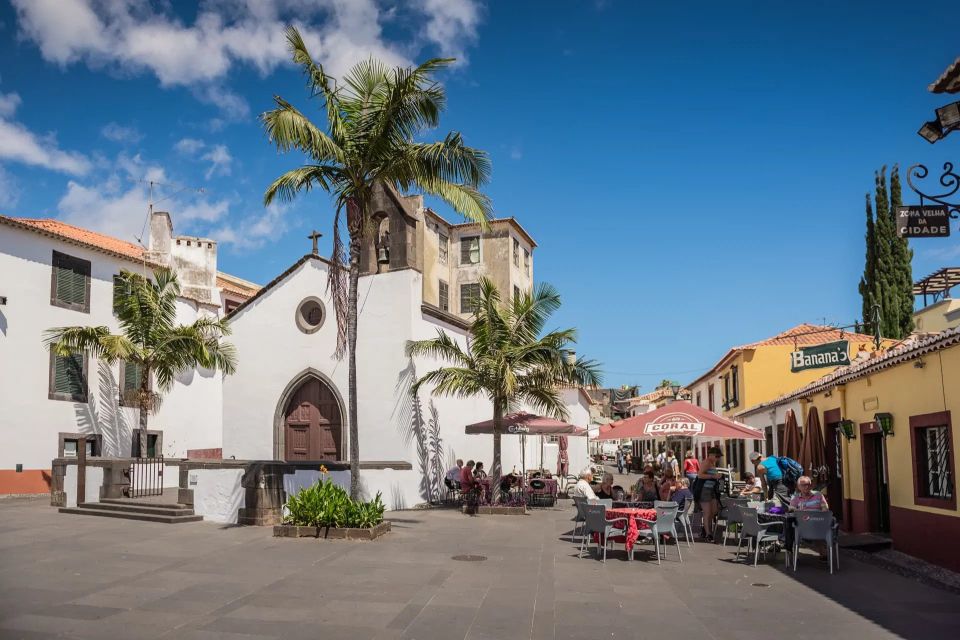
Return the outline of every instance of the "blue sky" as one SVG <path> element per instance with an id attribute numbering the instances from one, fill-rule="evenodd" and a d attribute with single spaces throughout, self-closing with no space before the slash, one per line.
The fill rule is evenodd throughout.
<path id="1" fill-rule="evenodd" d="M 107 3 L 87 0 L 0 0 L 0 212 L 15 216 L 57 217 L 133 240 L 142 230 L 147 198 L 145 181 L 153 179 L 180 232 L 208 235 L 221 241 L 221 269 L 263 284 L 307 251 L 311 227 L 330 234 L 330 202 L 318 193 L 292 205 L 264 210 L 261 193 L 272 178 L 298 162 L 296 155 L 280 156 L 269 146 L 256 119 L 276 93 L 309 110 L 301 77 L 287 61 L 281 27 L 292 20 L 302 24 L 319 59 L 336 73 L 370 52 L 400 64 L 439 54 L 460 57 L 460 65 L 444 77 L 450 101 L 440 129 L 461 131 L 468 143 L 489 151 L 495 168 L 488 190 L 498 216 L 516 216 L 537 240 L 536 276 L 559 287 L 565 303 L 555 323 L 580 328 L 579 352 L 604 362 L 607 383 L 652 386 L 662 377 L 691 381 L 733 345 L 766 337 L 803 321 L 850 323 L 860 315 L 857 285 L 863 258 L 864 195 L 880 165 L 925 163 L 936 171 L 946 159 L 960 163 L 960 134 L 931 147 L 915 131 L 944 100 L 925 89 L 960 52 L 944 23 L 956 10 L 952 2 L 779 3 L 515 2 L 351 0 L 212 1 L 203 3 Z M 960 261 L 957 235 L 950 239 L 913 241 L 915 277 Z"/>

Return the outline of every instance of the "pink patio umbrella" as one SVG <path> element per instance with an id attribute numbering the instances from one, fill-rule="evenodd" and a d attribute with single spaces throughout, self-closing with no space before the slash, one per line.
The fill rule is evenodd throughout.
<path id="1" fill-rule="evenodd" d="M 558 475 L 562 477 L 567 475 L 569 470 L 568 438 L 566 435 L 559 436 L 558 469 Z"/>
<path id="2" fill-rule="evenodd" d="M 587 429 L 552 418 L 521 412 L 504 415 L 503 424 L 503 434 L 550 435 L 564 435 L 587 436 Z M 493 427 L 494 421 L 490 419 L 465 426 L 465 434 L 494 434 Z"/>

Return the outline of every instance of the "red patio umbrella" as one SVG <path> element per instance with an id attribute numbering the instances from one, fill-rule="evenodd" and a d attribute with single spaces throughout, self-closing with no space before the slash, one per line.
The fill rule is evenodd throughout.
<path id="1" fill-rule="evenodd" d="M 610 429 L 605 432 L 602 428 L 597 440 L 607 440 L 623 438 L 638 439 L 650 439 L 673 436 L 684 436 L 701 437 L 709 439 L 764 439 L 763 433 L 745 425 L 723 417 L 686 401 L 681 400 L 647 413 L 623 419 L 610 424 Z"/>
<path id="2" fill-rule="evenodd" d="M 816 486 L 820 486 L 826 483 L 827 477 L 826 459 L 823 435 L 818 412 L 816 406 L 811 406 L 808 414 L 798 461 L 804 469 L 805 473 L 811 476 Z"/>
<path id="3" fill-rule="evenodd" d="M 801 437 L 799 428 L 794 411 L 789 409 L 786 414 L 785 422 L 784 441 L 781 445 L 781 455 L 796 460 L 800 457 L 801 443 Z"/>

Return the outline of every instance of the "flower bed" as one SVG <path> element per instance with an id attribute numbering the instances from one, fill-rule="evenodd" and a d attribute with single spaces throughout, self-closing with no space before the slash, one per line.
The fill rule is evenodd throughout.
<path id="1" fill-rule="evenodd" d="M 372 540 L 390 531 L 390 523 L 383 520 L 385 508 L 379 492 L 372 501 L 367 502 L 351 499 L 345 490 L 327 478 L 290 496 L 285 506 L 287 514 L 282 524 L 274 526 L 274 537 L 309 537 L 333 539 Z M 321 467 L 321 472 L 325 474 L 327 469 Z"/>

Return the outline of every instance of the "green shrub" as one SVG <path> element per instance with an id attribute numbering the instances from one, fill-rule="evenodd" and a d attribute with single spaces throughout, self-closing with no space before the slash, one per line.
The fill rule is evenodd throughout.
<path id="1" fill-rule="evenodd" d="M 284 523 L 302 526 L 353 528 L 372 528 L 382 522 L 385 509 L 379 492 L 371 502 L 352 501 L 346 491 L 329 479 L 321 479 L 314 485 L 304 488 L 288 498 L 286 505 L 288 513 Z"/>

